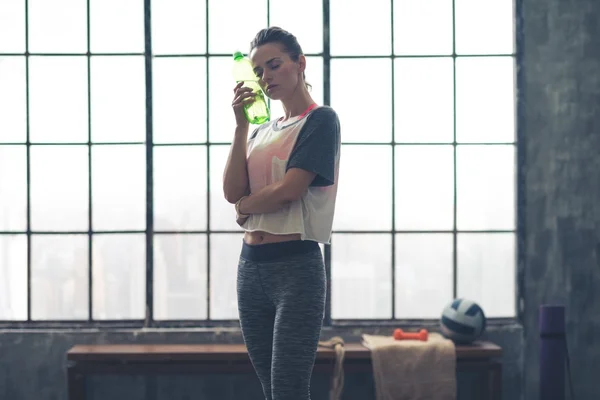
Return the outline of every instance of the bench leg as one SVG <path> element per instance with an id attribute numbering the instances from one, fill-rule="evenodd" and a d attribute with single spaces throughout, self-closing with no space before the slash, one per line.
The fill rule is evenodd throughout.
<path id="1" fill-rule="evenodd" d="M 68 400 L 85 400 L 86 389 L 85 380 L 85 375 L 73 365 L 67 367 L 68 393 Z"/>

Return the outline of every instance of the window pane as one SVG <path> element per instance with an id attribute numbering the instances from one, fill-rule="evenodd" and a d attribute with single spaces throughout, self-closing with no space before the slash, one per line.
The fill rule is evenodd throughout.
<path id="1" fill-rule="evenodd" d="M 330 14 L 331 26 L 330 30 L 331 52 L 334 55 L 391 55 L 391 2 L 387 0 L 374 0 L 367 2 L 356 0 L 330 0 Z M 355 85 L 360 76 L 366 74 L 371 78 L 377 75 L 370 71 L 362 71 L 359 75 L 358 70 L 353 80 Z"/>
<path id="2" fill-rule="evenodd" d="M 211 57 L 209 60 L 209 96 L 210 100 L 209 109 L 209 133 L 211 142 L 231 142 L 233 138 L 235 129 L 235 117 L 231 106 L 234 96 L 233 90 L 236 85 L 232 75 L 233 57 Z M 250 125 L 249 130 L 249 135 L 258 126 L 256 125 Z"/>
<path id="3" fill-rule="evenodd" d="M 513 27 L 515 18 L 513 7 L 514 1 L 507 1 L 455 0 L 456 14 L 456 53 L 461 54 L 506 54 L 513 53 L 514 49 Z"/>
<path id="4" fill-rule="evenodd" d="M 144 0 L 129 1 L 115 0 L 90 0 L 90 39 L 91 51 L 97 53 L 144 52 Z"/>
<path id="5" fill-rule="evenodd" d="M 395 185 L 396 229 L 403 230 L 449 230 L 453 229 L 454 207 L 454 164 L 453 146 L 449 145 L 436 146 L 432 145 L 404 145 L 396 147 L 395 163 L 396 179 Z"/>
<path id="6" fill-rule="evenodd" d="M 27 320 L 27 239 L 26 235 L 0 235 L 0 320 Z"/>
<path id="7" fill-rule="evenodd" d="M 31 216 L 32 230 L 39 231 L 87 231 L 89 226 L 88 219 L 89 219 L 88 152 L 88 146 L 32 146 L 30 151 L 31 181 Z"/>
<path id="8" fill-rule="evenodd" d="M 30 138 L 32 142 L 88 142 L 88 92 L 87 61 L 85 57 L 30 57 Z"/>
<path id="9" fill-rule="evenodd" d="M 27 171 L 26 146 L 0 146 L 0 231 L 25 231 L 27 227 Z"/>
<path id="10" fill-rule="evenodd" d="M 237 283 L 236 279 L 238 263 L 242 245 L 242 234 L 213 234 L 211 237 L 211 281 L 210 285 L 211 301 L 211 319 L 239 319 L 237 304 Z"/>
<path id="11" fill-rule="evenodd" d="M 163 235 L 154 236 L 154 275 L 153 279 L 154 297 L 154 315 L 157 320 L 203 319 L 207 318 L 206 293 L 206 284 L 207 274 L 206 265 L 207 259 L 206 255 L 207 245 L 206 235 Z"/>
<path id="12" fill-rule="evenodd" d="M 26 139 L 26 90 L 25 61 L 25 57 L 0 57 L 0 110 L 3 110 L 0 120 L 0 143 L 15 142 L 25 143 Z M 10 109 L 10 113 L 5 111 Z"/>
<path id="13" fill-rule="evenodd" d="M 100 319 L 117 320 L 124 319 L 144 319 L 145 313 L 146 277 L 145 235 L 141 234 L 94 235 L 92 244 L 93 254 L 93 319 Z"/>
<path id="14" fill-rule="evenodd" d="M 3 0 L 0 4 L 0 53 L 25 53 L 25 0 Z"/>
<path id="15" fill-rule="evenodd" d="M 396 318 L 403 319 L 439 318 L 444 307 L 453 297 L 453 238 L 451 234 L 397 234 L 396 239 Z"/>
<path id="16" fill-rule="evenodd" d="M 331 277 L 332 297 L 332 319 L 379 319 L 391 317 L 392 296 L 391 271 L 392 266 L 391 253 L 391 234 L 333 234 L 331 247 L 332 255 Z"/>
<path id="17" fill-rule="evenodd" d="M 452 143 L 454 138 L 453 79 L 453 63 L 451 58 L 406 58 L 395 60 L 395 83 L 394 87 L 395 105 L 395 138 L 396 142 L 429 143 Z"/>
<path id="18" fill-rule="evenodd" d="M 209 135 L 211 142 L 231 142 L 233 138 L 235 127 L 235 118 L 231 104 L 234 98 L 234 94 L 233 90 L 236 84 L 232 76 L 232 57 L 214 57 L 209 59 L 209 110 Z"/>
<path id="19" fill-rule="evenodd" d="M 345 121 L 349 123 L 342 123 L 342 142 L 391 142 L 392 134 L 392 109 L 391 104 L 392 96 L 391 73 L 392 64 L 389 59 L 333 59 L 331 63 L 331 104 L 338 114 L 341 121 Z M 359 91 L 357 76 L 365 74 L 369 75 L 369 91 Z"/>
<path id="20" fill-rule="evenodd" d="M 145 121 L 146 111 L 144 57 L 129 56 L 127 57 L 92 57 L 91 66 L 92 141 L 97 142 L 140 142 L 145 141 Z"/>
<path id="21" fill-rule="evenodd" d="M 222 53 L 232 54 L 236 51 L 240 51 L 245 52 L 249 51 L 250 43 L 258 32 L 267 26 L 267 2 L 264 0 L 207 0 L 209 3 L 210 14 L 209 29 L 209 51 L 212 53 Z"/>
<path id="22" fill-rule="evenodd" d="M 270 26 L 277 26 L 282 27 L 296 37 L 305 54 L 321 53 L 323 50 L 323 0 L 307 0 L 302 2 L 300 6 L 290 8 L 290 4 L 288 0 L 270 0 Z"/>
<path id="23" fill-rule="evenodd" d="M 479 234 L 464 233 L 458 235 L 457 243 L 458 259 L 458 269 L 457 284 L 458 297 L 468 298 L 478 303 L 482 308 L 487 317 L 514 317 L 516 312 L 515 285 L 516 262 L 515 257 L 515 235 L 511 233 L 501 233 Z"/>
<path id="24" fill-rule="evenodd" d="M 92 146 L 92 192 L 93 230 L 146 230 L 146 170 L 145 147 L 141 145 L 131 145 L 125 146 L 105 145 L 105 146 Z"/>
<path id="25" fill-rule="evenodd" d="M 311 86 L 309 90 L 310 95 L 317 104 L 322 105 L 324 104 L 323 99 L 323 57 L 307 57 L 306 80 Z M 273 120 L 285 115 L 281 101 L 270 101 L 271 113 L 271 119 Z"/>
<path id="26" fill-rule="evenodd" d="M 458 58 L 456 62 L 457 116 L 457 141 L 486 143 L 497 142 L 513 142 L 515 138 L 515 104 L 514 61 L 513 57 L 482 57 L 478 58 Z"/>
<path id="27" fill-rule="evenodd" d="M 156 58 L 152 61 L 154 66 L 153 77 L 153 142 L 158 143 L 197 143 L 206 141 L 206 120 L 207 116 L 206 93 L 206 58 Z"/>
<path id="28" fill-rule="evenodd" d="M 154 147 L 154 225 L 156 230 L 172 231 L 187 230 L 205 230 L 207 226 L 207 208 L 206 204 L 207 192 L 207 158 L 205 146 L 180 147 Z"/>
<path id="29" fill-rule="evenodd" d="M 229 152 L 230 146 L 226 145 L 210 146 L 210 205 L 211 209 L 210 214 L 210 224 L 211 230 L 235 230 L 242 231 L 241 227 L 236 222 L 236 215 L 234 206 L 225 200 L 223 189 L 223 178 L 224 170 Z"/>
<path id="30" fill-rule="evenodd" d="M 29 51 L 35 53 L 85 53 L 87 49 L 87 2 L 79 0 L 28 0 L 29 31 Z"/>
<path id="31" fill-rule="evenodd" d="M 32 296 L 32 319 L 41 320 L 58 320 L 65 319 L 70 320 L 87 319 L 88 315 L 88 235 L 33 235 L 32 240 L 32 280 L 31 284 Z"/>
<path id="32" fill-rule="evenodd" d="M 391 153 L 392 147 L 388 145 L 372 145 L 368 146 L 350 145 L 343 145 L 341 152 L 341 161 L 336 209 L 333 226 L 335 230 L 391 230 L 392 192 L 392 170 Z M 361 212 L 367 204 L 369 209 L 377 212 Z"/>
<path id="33" fill-rule="evenodd" d="M 197 54 L 206 52 L 206 0 L 201 1 L 195 0 L 152 0 L 152 48 L 154 54 Z"/>
<path id="34" fill-rule="evenodd" d="M 323 80 L 323 63 L 324 65 L 323 57 L 307 57 L 306 81 L 312 86 L 309 88 L 311 96 L 318 104 L 324 104 L 323 97 L 323 89 L 324 85 Z"/>
<path id="35" fill-rule="evenodd" d="M 452 11 L 453 0 L 429 0 L 425 1 L 413 0 L 394 0 L 394 52 L 398 55 L 439 55 L 452 54 L 453 29 L 452 22 Z"/>
<path id="36" fill-rule="evenodd" d="M 516 200 L 515 187 L 516 183 L 515 146 L 499 145 L 497 146 L 458 146 L 457 151 L 457 226 L 459 230 L 515 230 L 515 209 Z"/>

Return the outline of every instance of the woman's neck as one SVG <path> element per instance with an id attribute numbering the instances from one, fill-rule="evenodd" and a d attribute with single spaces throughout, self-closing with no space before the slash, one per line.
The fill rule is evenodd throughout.
<path id="1" fill-rule="evenodd" d="M 282 100 L 282 105 L 285 113 L 284 120 L 300 115 L 305 112 L 308 107 L 315 103 L 306 88 L 302 88 L 299 92 L 294 95 L 288 100 Z"/>

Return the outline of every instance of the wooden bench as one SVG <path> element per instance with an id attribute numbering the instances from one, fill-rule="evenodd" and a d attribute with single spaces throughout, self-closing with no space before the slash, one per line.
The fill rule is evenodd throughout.
<path id="1" fill-rule="evenodd" d="M 69 400 L 84 400 L 86 377 L 91 374 L 166 374 L 189 373 L 222 373 L 253 372 L 246 348 L 243 344 L 200 344 L 192 345 L 138 344 L 132 345 L 76 345 L 67 352 L 67 360 L 68 396 Z M 498 358 L 503 354 L 500 346 L 487 342 L 475 342 L 472 346 L 456 346 L 457 371 L 472 370 L 484 372 L 487 378 L 485 383 L 486 399 L 493 400 L 501 400 L 502 365 Z M 370 350 L 358 343 L 345 343 L 344 371 L 372 373 Z M 315 363 L 314 373 L 333 372 L 335 361 L 335 351 L 319 347 Z"/>

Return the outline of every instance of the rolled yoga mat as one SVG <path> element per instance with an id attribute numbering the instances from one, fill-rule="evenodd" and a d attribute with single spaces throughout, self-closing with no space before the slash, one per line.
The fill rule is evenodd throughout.
<path id="1" fill-rule="evenodd" d="M 565 370 L 566 348 L 565 325 L 565 310 L 564 306 L 556 305 L 542 305 L 539 310 L 540 357 L 540 400 L 565 400 Z"/>

